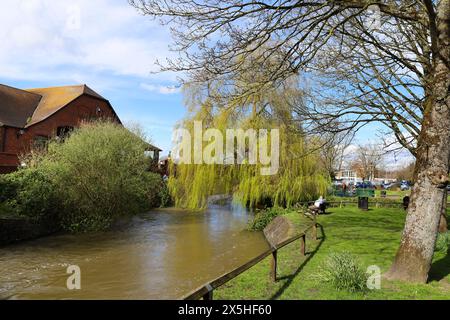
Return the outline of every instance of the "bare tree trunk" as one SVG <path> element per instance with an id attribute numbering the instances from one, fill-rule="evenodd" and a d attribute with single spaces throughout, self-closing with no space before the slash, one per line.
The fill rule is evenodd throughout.
<path id="1" fill-rule="evenodd" d="M 450 146 L 450 98 L 449 94 L 450 82 L 449 58 L 450 54 L 450 0 L 441 0 L 438 7 L 436 28 L 438 37 L 436 45 L 437 50 L 433 66 L 431 96 L 425 104 L 425 114 L 418 142 L 417 160 L 415 170 L 415 184 L 412 191 L 411 200 L 399 249 L 394 262 L 390 270 L 385 276 L 389 279 L 426 283 L 432 260 L 442 210 L 445 187 L 448 182 Z"/>
<path id="2" fill-rule="evenodd" d="M 443 204 L 441 214 L 439 226 L 439 233 L 446 233 L 448 230 L 446 213 L 447 209 L 447 196 L 448 192 L 446 191 L 445 190 L 444 195 Z"/>

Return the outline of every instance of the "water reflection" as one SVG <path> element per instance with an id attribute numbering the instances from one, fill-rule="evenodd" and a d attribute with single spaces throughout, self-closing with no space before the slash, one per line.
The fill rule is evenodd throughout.
<path id="1" fill-rule="evenodd" d="M 0 298 L 23 299 L 151 299 L 178 298 L 211 279 L 247 261 L 267 248 L 267 244 L 262 234 L 244 231 L 250 215 L 242 207 L 232 204 L 224 206 L 213 206 L 205 212 L 197 213 L 172 210 L 158 210 L 137 216 L 125 225 L 112 231 L 85 235 L 57 235 L 6 247 L 0 249 Z M 81 290 L 70 291 L 66 287 L 66 267 L 73 264 L 81 267 Z"/>

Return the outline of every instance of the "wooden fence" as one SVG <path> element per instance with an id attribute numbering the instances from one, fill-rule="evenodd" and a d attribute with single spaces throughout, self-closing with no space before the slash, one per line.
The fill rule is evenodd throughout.
<path id="1" fill-rule="evenodd" d="M 369 201 L 369 207 L 374 206 L 375 208 L 384 207 L 391 208 L 395 208 L 400 207 L 398 208 L 403 208 L 403 202 L 399 202 L 381 201 Z M 349 205 L 352 206 L 357 206 L 359 202 L 355 201 L 326 201 L 327 207 L 337 207 L 341 208 Z"/>
<path id="2" fill-rule="evenodd" d="M 236 277 L 240 274 L 249 269 L 270 255 L 272 256 L 271 262 L 270 277 L 272 281 L 277 281 L 277 264 L 278 266 L 277 254 L 278 250 L 299 239 L 301 240 L 299 249 L 302 255 L 306 256 L 306 233 L 311 230 L 313 239 L 317 241 L 317 230 L 318 224 L 314 215 L 311 219 L 312 223 L 302 232 L 272 247 L 246 263 L 218 277 L 207 284 L 200 287 L 194 290 L 183 298 L 185 300 L 197 300 L 201 298 L 205 300 L 213 300 L 213 291 L 224 284 Z"/>
<path id="3" fill-rule="evenodd" d="M 369 202 L 369 209 L 370 207 L 381 208 L 403 208 L 403 202 L 399 201 L 396 202 L 392 201 L 382 201 L 384 200 L 377 201 L 377 199 L 373 200 Z M 341 208 L 347 206 L 356 206 L 358 205 L 358 201 L 341 200 L 333 201 L 326 201 L 327 208 L 328 207 L 337 207 Z M 300 204 L 305 206 L 305 207 L 314 203 L 315 202 L 303 202 L 305 203 L 300 203 Z M 450 203 L 447 203 L 447 207 L 450 208 Z"/>

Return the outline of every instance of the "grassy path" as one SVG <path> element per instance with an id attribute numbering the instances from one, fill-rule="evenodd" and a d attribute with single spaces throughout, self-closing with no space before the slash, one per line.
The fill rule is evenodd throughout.
<path id="1" fill-rule="evenodd" d="M 383 279 L 381 290 L 371 291 L 365 294 L 359 293 L 340 292 L 329 286 L 318 282 L 314 277 L 319 267 L 331 252 L 348 251 L 357 256 L 363 266 L 378 265 L 384 273 L 389 268 L 398 247 L 405 216 L 404 210 L 379 208 L 364 212 L 356 208 L 333 208 L 329 210 L 329 214 L 320 216 L 318 222 L 323 225 L 324 233 L 318 233 L 322 237 L 317 241 L 308 238 L 307 248 L 310 253 L 306 258 L 301 256 L 298 242 L 293 243 L 279 251 L 279 261 L 278 282 L 272 283 L 269 279 L 270 259 L 267 259 L 228 283 L 215 292 L 215 299 L 450 299 L 450 254 L 446 256 L 439 253 L 435 254 L 433 265 L 430 274 L 430 283 L 425 285 L 394 282 L 389 282 Z M 287 215 L 299 226 L 306 224 L 307 220 L 292 212 Z"/>

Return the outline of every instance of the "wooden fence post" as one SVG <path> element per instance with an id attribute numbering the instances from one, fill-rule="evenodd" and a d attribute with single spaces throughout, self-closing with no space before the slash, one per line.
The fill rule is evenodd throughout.
<path id="1" fill-rule="evenodd" d="M 314 218 L 312 230 L 313 235 L 312 235 L 314 240 L 317 240 L 317 218 L 315 214 L 314 217 Z"/>
<path id="2" fill-rule="evenodd" d="M 203 296 L 203 300 L 213 300 L 213 290 L 210 291 L 204 295 Z"/>
<path id="3" fill-rule="evenodd" d="M 306 236 L 304 233 L 301 238 L 301 253 L 304 257 L 306 254 Z"/>
<path id="4" fill-rule="evenodd" d="M 271 279 L 272 281 L 276 282 L 277 278 L 277 250 L 276 250 L 272 252 L 271 267 L 271 275 L 270 273 Z"/>
<path id="5" fill-rule="evenodd" d="M 209 284 L 207 284 L 206 287 L 208 291 L 207 293 L 203 295 L 203 300 L 213 300 L 213 289 L 211 285 Z"/>

